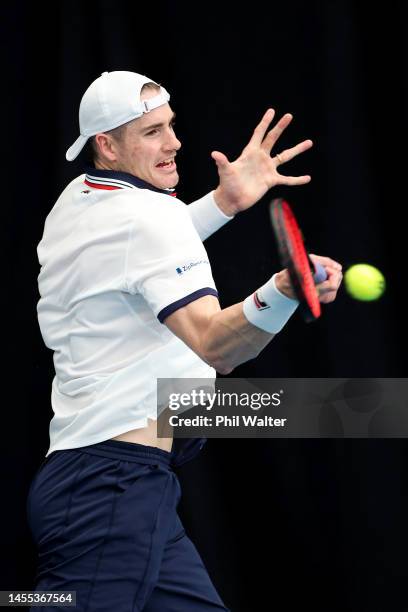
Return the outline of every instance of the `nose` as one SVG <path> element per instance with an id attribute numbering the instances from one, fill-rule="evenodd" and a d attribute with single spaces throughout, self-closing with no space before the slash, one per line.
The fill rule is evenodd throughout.
<path id="1" fill-rule="evenodd" d="M 182 147 L 181 143 L 176 136 L 174 130 L 172 129 L 168 129 L 165 140 L 164 145 L 165 150 L 177 151 Z"/>

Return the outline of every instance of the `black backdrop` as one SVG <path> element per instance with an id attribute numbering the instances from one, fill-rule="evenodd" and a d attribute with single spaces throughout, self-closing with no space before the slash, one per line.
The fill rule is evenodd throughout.
<path id="1" fill-rule="evenodd" d="M 29 482 L 48 448 L 52 360 L 41 339 L 36 320 L 38 266 L 35 248 L 41 237 L 44 219 L 66 182 L 82 172 L 81 162 L 67 163 L 63 154 L 78 134 L 77 109 L 84 90 L 102 71 L 119 69 L 143 72 L 169 89 L 177 116 L 176 132 L 184 144 L 179 156 L 179 197 L 189 202 L 217 185 L 217 173 L 209 152 L 216 149 L 237 157 L 267 106 L 295 115 L 277 150 L 311 137 L 316 147 L 282 169 L 289 174 L 312 174 L 312 182 L 307 187 L 274 189 L 292 202 L 312 252 L 330 255 L 347 266 L 362 261 L 378 266 L 385 274 L 388 287 L 384 298 L 372 304 L 357 303 L 341 291 L 336 302 L 325 309 L 322 319 L 310 326 L 295 317 L 257 360 L 238 367 L 230 376 L 271 377 L 405 377 L 405 204 L 407 120 L 407 2 L 397 1 L 375 6 L 364 2 L 295 0 L 263 3 L 188 3 L 177 1 L 137 2 L 104 0 L 97 2 L 16 3 L 2 9 L 3 153 L 3 290 L 4 320 L 2 440 L 2 558 L 1 589 L 31 589 L 36 557 L 25 520 L 25 499 Z M 334 611 L 408 611 L 404 587 L 406 582 L 407 446 L 404 440 L 325 440 L 210 440 L 200 458 L 179 470 L 184 492 L 180 511 L 189 533 L 199 549 L 224 600 L 234 612 L 295 609 L 299 605 Z M 266 198 L 206 242 L 223 307 L 243 299 L 278 267 L 277 256 L 267 222 Z"/>

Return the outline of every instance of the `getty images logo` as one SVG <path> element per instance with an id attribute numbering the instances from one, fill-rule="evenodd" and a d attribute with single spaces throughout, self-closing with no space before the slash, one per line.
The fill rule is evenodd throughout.
<path id="1" fill-rule="evenodd" d="M 193 268 L 194 267 L 203 264 L 209 264 L 209 260 L 197 260 L 199 261 L 191 262 L 189 263 L 176 268 L 176 271 L 178 275 L 182 275 L 183 273 L 187 272 Z"/>

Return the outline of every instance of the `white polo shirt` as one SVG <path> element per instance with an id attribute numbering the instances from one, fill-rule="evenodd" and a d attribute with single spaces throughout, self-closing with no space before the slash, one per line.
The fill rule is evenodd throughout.
<path id="1" fill-rule="evenodd" d="M 157 419 L 156 378 L 212 378 L 216 373 L 162 323 L 169 314 L 204 295 L 218 296 L 202 240 L 229 220 L 216 206 L 211 194 L 188 206 L 165 191 L 157 190 L 129 174 L 93 169 L 69 183 L 46 219 L 43 237 L 37 248 L 40 265 L 38 315 L 41 332 L 46 345 L 54 351 L 55 376 L 53 380 L 51 398 L 54 415 L 50 424 L 50 446 L 47 455 L 56 450 L 81 447 L 109 439 L 129 430 L 147 426 L 148 418 Z"/>

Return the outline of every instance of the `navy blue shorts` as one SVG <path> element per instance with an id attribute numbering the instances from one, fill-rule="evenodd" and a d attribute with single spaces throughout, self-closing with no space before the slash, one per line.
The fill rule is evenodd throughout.
<path id="1" fill-rule="evenodd" d="M 35 590 L 56 591 L 76 591 L 76 609 L 85 612 L 210 612 L 227 610 L 214 587 L 195 547 L 186 534 L 176 510 L 181 496 L 180 483 L 172 468 L 195 456 L 203 444 L 201 440 L 189 440 L 176 452 L 171 453 L 157 448 L 114 440 L 107 441 L 78 449 L 55 451 L 43 462 L 32 481 L 27 501 L 27 514 L 30 527 L 38 552 L 38 571 Z M 32 607 L 33 612 L 40 610 L 63 610 L 57 606 Z"/>

